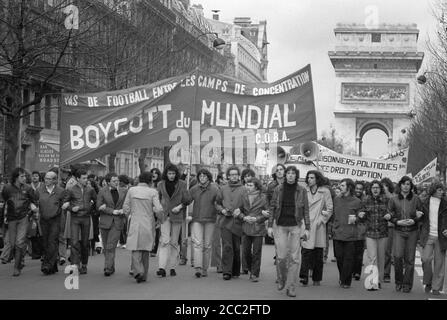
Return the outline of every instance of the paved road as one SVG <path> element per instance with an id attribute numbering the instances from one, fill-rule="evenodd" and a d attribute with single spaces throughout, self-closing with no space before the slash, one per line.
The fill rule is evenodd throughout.
<path id="1" fill-rule="evenodd" d="M 320 287 L 298 287 L 296 299 L 287 297 L 284 292 L 277 291 L 275 281 L 275 269 L 273 263 L 274 247 L 270 245 L 264 245 L 260 282 L 254 284 L 248 280 L 248 276 L 242 276 L 238 279 L 224 281 L 221 274 L 217 274 L 215 268 L 211 268 L 208 278 L 195 279 L 193 270 L 190 265 L 177 267 L 177 277 L 158 278 L 155 274 L 157 267 L 157 258 L 150 258 L 150 266 L 148 282 L 139 284 L 128 274 L 130 263 L 130 252 L 124 249 L 117 249 L 116 273 L 107 279 L 103 275 L 103 255 L 97 255 L 90 257 L 87 275 L 80 276 L 79 290 L 67 290 L 64 285 L 66 276 L 62 266 L 58 274 L 50 276 L 44 276 L 40 271 L 40 261 L 27 259 L 25 269 L 20 277 L 12 277 L 13 264 L 0 265 L 0 299 L 163 299 L 189 299 L 200 300 L 205 299 L 228 300 L 265 299 L 336 300 L 367 299 L 374 300 L 379 299 L 392 300 L 407 299 L 423 300 L 431 297 L 424 293 L 421 281 L 421 270 L 415 272 L 415 284 L 412 292 L 408 294 L 395 292 L 393 283 L 384 284 L 383 289 L 377 292 L 369 292 L 364 289 L 363 284 L 366 275 L 359 281 L 353 281 L 352 289 L 341 289 L 338 285 L 338 271 L 335 263 L 328 261 L 324 267 L 324 278 Z M 420 267 L 420 259 L 416 262 Z"/>

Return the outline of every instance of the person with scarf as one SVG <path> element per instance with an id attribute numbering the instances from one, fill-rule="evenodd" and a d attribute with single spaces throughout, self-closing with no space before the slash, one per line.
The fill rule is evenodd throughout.
<path id="1" fill-rule="evenodd" d="M 206 169 L 200 169 L 197 174 L 199 184 L 194 185 L 190 190 L 190 192 L 193 202 L 194 200 L 191 224 L 191 233 L 193 252 L 194 257 L 195 275 L 198 278 L 208 276 L 207 271 L 210 264 L 213 235 L 215 227 L 217 212 L 216 213 L 215 203 L 219 190 L 216 184 L 212 183 L 212 174 Z"/>
<path id="2" fill-rule="evenodd" d="M 235 166 L 232 166 L 227 169 L 226 175 L 229 179 L 229 183 L 220 189 L 216 201 L 216 208 L 219 214 L 218 217 L 218 224 L 221 230 L 221 235 L 223 248 L 222 257 L 222 262 L 223 280 L 229 280 L 233 277 L 238 278 L 240 275 L 241 263 L 240 248 L 242 232 L 242 217 L 235 209 L 240 208 L 242 204 L 242 199 L 246 192 L 245 188 L 240 181 L 240 172 L 239 168 Z"/>
<path id="3" fill-rule="evenodd" d="M 265 222 L 269 216 L 267 200 L 264 194 L 261 193 L 262 189 L 262 183 L 257 178 L 251 178 L 245 182 L 245 186 L 248 192 L 242 197 L 242 206 L 235 211 L 240 211 L 243 222 L 242 227 L 243 232 L 242 239 L 242 253 L 247 265 L 248 270 L 250 273 L 250 280 L 253 282 L 258 282 L 260 271 L 263 239 L 267 233 Z"/>

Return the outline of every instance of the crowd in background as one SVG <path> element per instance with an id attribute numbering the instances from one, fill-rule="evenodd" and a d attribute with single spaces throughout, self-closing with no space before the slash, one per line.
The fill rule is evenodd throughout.
<path id="1" fill-rule="evenodd" d="M 369 182 L 355 181 L 347 178 L 336 182 L 328 180 L 320 171 L 310 170 L 303 178 L 296 167 L 277 164 L 269 181 L 259 179 L 253 170 L 230 167 L 213 181 L 213 175 L 206 169 L 201 169 L 187 181 L 187 176 L 171 163 L 162 172 L 155 168 L 134 178 L 110 173 L 103 177 L 98 177 L 82 169 L 76 170 L 63 180 L 59 178 L 57 168 L 42 175 L 38 172 L 28 173 L 20 167 L 12 171 L 10 181 L 1 181 L 1 195 L 0 204 L 2 239 L 0 260 L 4 264 L 14 261 L 13 276 L 19 276 L 25 265 L 25 254 L 41 261 L 41 270 L 46 276 L 56 273 L 59 267 L 69 262 L 81 274 L 86 274 L 90 255 L 104 253 L 104 276 L 109 277 L 115 272 L 115 253 L 117 246 L 131 251 L 130 273 L 138 283 L 147 281 L 150 257 L 158 257 L 157 277 L 176 276 L 176 266 L 187 264 L 188 238 L 191 238 L 190 263 L 194 268 L 193 275 L 198 278 L 207 277 L 209 268 L 214 266 L 225 281 L 246 274 L 251 282 L 260 282 L 263 244 L 270 240 L 275 246 L 274 264 L 276 269 L 278 290 L 285 290 L 288 296 L 295 297 L 297 285 L 308 286 L 311 278 L 313 286 L 320 286 L 324 275 L 323 268 L 328 259 L 329 241 L 333 241 L 334 257 L 339 273 L 338 281 L 341 288 L 349 289 L 353 280 L 358 281 L 366 267 L 375 266 L 378 275 L 365 287 L 372 291 L 380 290 L 384 284 L 390 282 L 393 267 L 396 292 L 411 292 L 413 285 L 416 249 L 420 245 L 423 273 L 423 282 L 426 293 L 438 295 L 443 291 L 447 242 L 447 205 L 444 185 L 436 181 L 430 185 L 414 186 L 411 178 L 404 175 L 397 184 L 386 178 Z"/>

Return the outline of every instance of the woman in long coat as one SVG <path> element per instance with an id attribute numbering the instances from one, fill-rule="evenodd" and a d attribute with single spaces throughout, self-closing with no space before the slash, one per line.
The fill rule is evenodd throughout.
<path id="1" fill-rule="evenodd" d="M 158 215 L 162 214 L 163 210 L 159 200 L 158 192 L 154 189 L 149 187 L 152 175 L 150 172 L 143 172 L 139 177 L 139 182 L 137 186 L 130 188 L 126 196 L 123 206 L 124 213 L 131 216 L 126 245 L 126 249 L 132 251 L 132 267 L 134 276 L 138 283 L 146 281 L 149 264 L 149 252 L 153 249 L 155 237 L 155 218 L 154 213 Z"/>
<path id="2" fill-rule="evenodd" d="M 302 242 L 302 262 L 300 272 L 300 282 L 304 285 L 308 285 L 309 270 L 313 269 L 312 276 L 313 284 L 319 286 L 322 279 L 323 271 L 323 256 L 326 245 L 326 225 L 330 218 L 333 212 L 333 203 L 330 191 L 324 184 L 324 177 L 319 171 L 311 170 L 306 174 L 306 185 L 307 197 L 309 205 L 309 215 L 311 224 L 309 238 Z"/>

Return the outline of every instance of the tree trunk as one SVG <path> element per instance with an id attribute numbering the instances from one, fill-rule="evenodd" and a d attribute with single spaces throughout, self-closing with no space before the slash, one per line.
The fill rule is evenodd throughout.
<path id="1" fill-rule="evenodd" d="M 115 165 L 116 153 L 111 153 L 109 156 L 108 162 L 109 172 L 111 172 L 115 173 L 116 171 Z"/>
<path id="2" fill-rule="evenodd" d="M 19 141 L 18 141 L 20 126 L 20 118 L 16 116 L 13 117 L 8 115 L 5 119 L 5 158 L 4 169 L 6 174 L 9 175 L 13 169 L 17 167 L 18 154 L 21 150 L 21 146 L 19 146 Z"/>
<path id="3" fill-rule="evenodd" d="M 140 173 L 144 172 L 146 170 L 145 165 L 145 159 L 147 155 L 148 151 L 148 148 L 141 148 L 140 150 L 140 154 L 138 160 L 138 164 L 140 169 Z"/>

